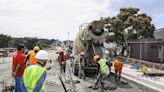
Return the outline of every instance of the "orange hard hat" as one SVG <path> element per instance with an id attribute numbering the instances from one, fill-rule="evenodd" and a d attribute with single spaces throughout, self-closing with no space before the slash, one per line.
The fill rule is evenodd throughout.
<path id="1" fill-rule="evenodd" d="M 95 55 L 93 59 L 94 59 L 95 63 L 96 62 L 100 59 L 100 56 L 99 55 Z"/>

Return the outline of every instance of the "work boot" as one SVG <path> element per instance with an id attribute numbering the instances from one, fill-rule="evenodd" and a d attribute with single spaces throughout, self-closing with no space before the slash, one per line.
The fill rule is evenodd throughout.
<path id="1" fill-rule="evenodd" d="M 85 75 L 83 78 L 84 82 L 86 79 Z"/>
<path id="2" fill-rule="evenodd" d="M 94 90 L 98 90 L 98 86 L 96 85 L 94 85 L 92 89 Z"/>
<path id="3" fill-rule="evenodd" d="M 98 87 L 93 86 L 95 87 L 91 88 L 94 90 L 98 90 Z"/>

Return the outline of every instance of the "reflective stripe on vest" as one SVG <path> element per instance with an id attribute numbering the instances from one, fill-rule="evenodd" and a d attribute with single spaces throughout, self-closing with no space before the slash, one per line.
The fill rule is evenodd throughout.
<path id="1" fill-rule="evenodd" d="M 106 60 L 104 59 L 100 59 L 100 61 L 98 61 L 98 62 L 100 66 L 100 71 L 99 69 L 100 73 L 101 74 L 105 74 L 105 75 L 109 74 L 109 69 L 106 63 Z"/>
<path id="2" fill-rule="evenodd" d="M 40 66 L 36 65 L 32 65 L 26 68 L 23 76 L 24 80 L 24 84 L 27 90 L 27 92 L 33 92 L 37 84 L 39 79 L 41 78 L 42 74 L 46 71 L 47 74 L 47 70 L 44 68 Z M 45 83 L 43 83 L 42 87 L 40 92 L 44 92 L 43 91 L 45 88 Z"/>

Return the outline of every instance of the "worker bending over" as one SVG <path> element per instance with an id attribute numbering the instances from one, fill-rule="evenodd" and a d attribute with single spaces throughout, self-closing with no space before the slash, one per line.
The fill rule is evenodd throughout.
<path id="1" fill-rule="evenodd" d="M 101 59 L 99 55 L 95 55 L 94 57 L 94 61 L 97 63 L 98 67 L 97 74 L 98 74 L 97 78 L 95 82 L 95 84 L 93 88 L 94 89 L 98 89 L 98 85 L 100 81 L 101 84 L 101 87 L 104 88 L 104 78 L 109 75 L 110 71 L 109 73 L 109 67 L 110 67 L 106 60 L 105 59 Z"/>
<path id="2" fill-rule="evenodd" d="M 122 65 L 121 60 L 118 56 L 114 62 L 115 76 L 115 81 L 116 83 L 120 82 L 121 75 L 122 71 L 123 63 Z"/>

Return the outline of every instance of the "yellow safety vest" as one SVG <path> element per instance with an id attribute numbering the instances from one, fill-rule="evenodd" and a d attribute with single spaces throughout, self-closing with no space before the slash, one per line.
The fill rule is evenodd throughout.
<path id="1" fill-rule="evenodd" d="M 39 79 L 41 78 L 42 74 L 46 71 L 47 74 L 47 70 L 43 67 L 35 65 L 32 65 L 26 68 L 23 76 L 24 80 L 24 84 L 27 90 L 27 92 L 33 92 L 37 84 Z M 40 91 L 40 92 L 44 92 L 45 88 L 45 82 L 44 82 Z"/>
<path id="2" fill-rule="evenodd" d="M 81 57 L 82 61 L 80 61 L 81 66 L 85 66 L 85 58 L 83 57 Z"/>
<path id="3" fill-rule="evenodd" d="M 99 69 L 100 73 L 100 74 L 107 75 L 109 74 L 109 68 L 106 63 L 106 60 L 104 59 L 100 59 L 98 62 L 100 66 L 100 71 Z"/>

